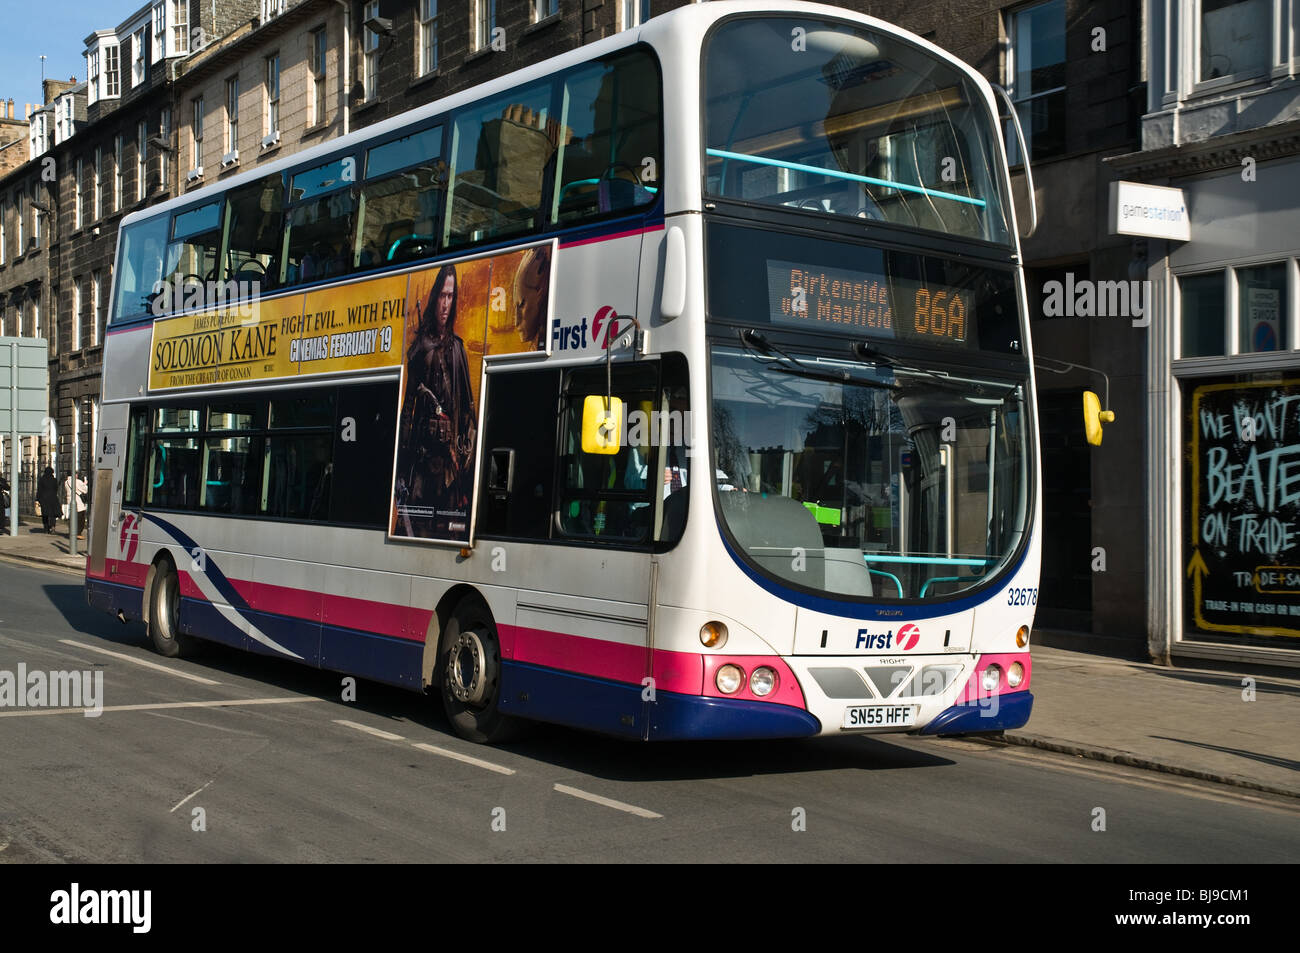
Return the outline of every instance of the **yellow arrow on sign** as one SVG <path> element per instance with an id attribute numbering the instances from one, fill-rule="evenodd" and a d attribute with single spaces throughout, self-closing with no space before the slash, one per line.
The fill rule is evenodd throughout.
<path id="1" fill-rule="evenodd" d="M 1209 574 L 1209 569 L 1198 549 L 1195 549 L 1193 556 L 1189 562 L 1187 569 L 1187 574 L 1190 578 L 1196 572 L 1196 580 L 1199 584 L 1201 577 Z"/>

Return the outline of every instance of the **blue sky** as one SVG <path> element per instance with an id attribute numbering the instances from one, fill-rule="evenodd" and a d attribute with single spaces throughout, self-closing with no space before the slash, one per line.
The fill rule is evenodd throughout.
<path id="1" fill-rule="evenodd" d="M 5 0 L 6 14 L 0 27 L 0 98 L 15 100 L 15 114 L 21 119 L 24 104 L 41 102 L 41 54 L 46 54 L 45 75 L 50 78 L 66 79 L 74 76 L 80 81 L 85 79 L 84 38 L 95 30 L 114 28 L 129 15 L 146 4 L 146 0 Z"/>

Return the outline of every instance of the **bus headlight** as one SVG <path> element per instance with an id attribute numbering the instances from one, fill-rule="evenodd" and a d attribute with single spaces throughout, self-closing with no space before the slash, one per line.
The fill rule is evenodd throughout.
<path id="1" fill-rule="evenodd" d="M 999 687 L 1002 672 L 1000 667 L 995 663 L 991 663 L 981 672 L 981 686 L 982 690 L 988 693 L 993 693 L 997 691 Z"/>
<path id="2" fill-rule="evenodd" d="M 1007 682 L 1010 688 L 1017 688 L 1024 680 L 1024 670 L 1023 665 L 1019 662 L 1013 662 L 1009 667 L 1007 673 Z"/>
<path id="3" fill-rule="evenodd" d="M 719 668 L 716 674 L 715 680 L 718 690 L 727 695 L 735 694 L 743 686 L 745 679 L 745 674 L 743 670 L 734 664 L 728 664 Z"/>
<path id="4" fill-rule="evenodd" d="M 1016 637 L 1016 643 L 1019 648 L 1023 648 L 1028 645 L 1030 636 L 1030 631 L 1028 626 L 1022 625 L 1017 632 Z"/>
<path id="5" fill-rule="evenodd" d="M 755 669 L 750 678 L 750 691 L 755 695 L 761 697 L 769 695 L 776 689 L 778 682 L 778 675 L 774 669 L 764 666 Z"/>
<path id="6" fill-rule="evenodd" d="M 711 621 L 704 624 L 700 630 L 700 641 L 707 648 L 720 648 L 725 645 L 728 637 L 728 630 L 724 623 L 716 621 Z"/>

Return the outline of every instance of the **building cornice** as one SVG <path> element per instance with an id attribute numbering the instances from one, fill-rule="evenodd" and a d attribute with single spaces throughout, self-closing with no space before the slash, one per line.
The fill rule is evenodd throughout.
<path id="1" fill-rule="evenodd" d="M 1209 172 L 1239 169 L 1246 158 L 1260 162 L 1300 155 L 1300 120 L 1292 120 L 1190 143 L 1185 143 L 1110 157 L 1102 160 L 1119 173 L 1147 180 L 1179 178 Z"/>

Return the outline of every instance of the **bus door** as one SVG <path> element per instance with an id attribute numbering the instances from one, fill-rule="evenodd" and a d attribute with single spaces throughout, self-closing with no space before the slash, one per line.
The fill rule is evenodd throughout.
<path id="1" fill-rule="evenodd" d="M 96 468 L 90 488 L 91 496 L 89 515 L 89 545 L 87 571 L 99 577 L 105 575 L 110 528 L 116 527 L 121 518 L 122 481 L 114 476 L 121 472 L 121 459 L 126 447 L 126 432 L 118 429 L 100 429 L 99 446 L 95 448 Z"/>

